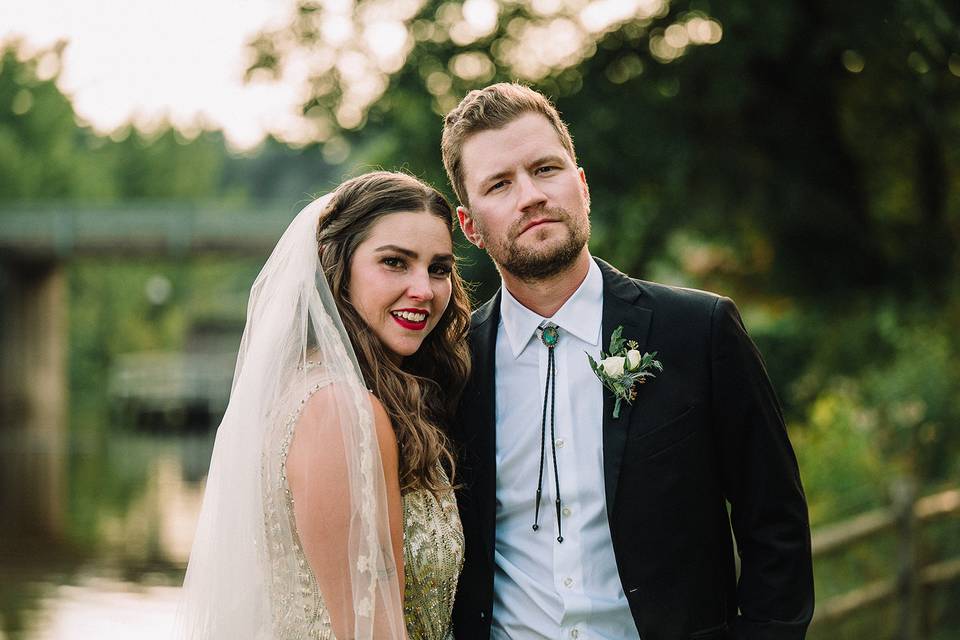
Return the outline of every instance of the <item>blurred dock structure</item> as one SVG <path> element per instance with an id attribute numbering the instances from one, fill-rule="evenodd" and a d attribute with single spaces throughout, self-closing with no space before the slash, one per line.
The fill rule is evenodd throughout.
<path id="1" fill-rule="evenodd" d="M 112 422 L 122 427 L 167 434 L 182 432 L 207 432 L 218 425 L 226 408 L 232 385 L 237 353 L 245 323 L 246 298 L 234 297 L 206 300 L 202 310 L 194 309 L 182 351 L 149 351 L 122 354 L 113 361 L 108 386 Z"/>
<path id="2" fill-rule="evenodd" d="M 68 292 L 65 267 L 74 258 L 87 257 L 117 260 L 159 257 L 185 261 L 210 255 L 266 257 L 296 212 L 292 207 L 244 209 L 221 204 L 137 204 L 97 208 L 71 205 L 53 206 L 6 206 L 0 210 L 0 433 L 8 444 L 35 455 L 38 460 L 57 460 L 64 447 L 67 404 L 67 328 Z M 54 498 L 47 504 L 37 500 L 37 513 L 32 515 L 39 530 L 56 533 L 60 509 Z M 32 469 L 30 476 L 41 494 L 55 495 L 60 471 L 52 467 Z M 175 367 L 170 360 L 156 374 L 199 364 L 191 360 Z M 185 387 L 197 381 L 182 375 L 179 383 Z M 232 362 L 224 369 L 232 375 Z M 48 484 L 51 492 L 40 490 Z"/>
<path id="3" fill-rule="evenodd" d="M 222 417 L 228 401 L 234 370 L 235 354 L 225 353 L 212 354 L 200 353 L 139 352 L 124 354 L 117 358 L 109 383 L 109 393 L 114 423 L 145 430 L 170 431 L 206 431 Z"/>

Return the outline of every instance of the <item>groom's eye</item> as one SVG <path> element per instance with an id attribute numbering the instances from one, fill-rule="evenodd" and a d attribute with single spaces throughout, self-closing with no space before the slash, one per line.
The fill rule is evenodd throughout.
<path id="1" fill-rule="evenodd" d="M 548 171 L 552 171 L 558 169 L 558 167 L 552 166 L 542 166 L 544 167 L 540 167 L 535 171 L 538 173 L 543 173 Z"/>
<path id="2" fill-rule="evenodd" d="M 495 183 L 488 188 L 487 193 L 489 193 L 497 189 L 498 189 L 506 184 L 506 181 L 500 181 L 496 183 Z"/>

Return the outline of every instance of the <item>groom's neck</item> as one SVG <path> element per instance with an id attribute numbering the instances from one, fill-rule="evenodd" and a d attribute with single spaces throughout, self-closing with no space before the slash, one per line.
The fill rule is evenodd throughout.
<path id="1" fill-rule="evenodd" d="M 500 270 L 504 286 L 519 303 L 544 318 L 551 318 L 577 290 L 588 274 L 591 259 L 588 251 L 585 247 L 573 264 L 563 271 L 544 279 L 530 280 L 520 279 L 505 270 Z"/>

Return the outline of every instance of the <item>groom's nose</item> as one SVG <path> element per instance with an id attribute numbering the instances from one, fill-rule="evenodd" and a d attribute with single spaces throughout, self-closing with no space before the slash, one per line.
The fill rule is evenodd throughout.
<path id="1" fill-rule="evenodd" d="M 519 198 L 518 205 L 520 210 L 525 211 L 531 208 L 543 206 L 547 202 L 547 197 L 539 187 L 534 177 L 525 173 L 520 173 L 517 178 L 517 185 L 519 192 Z"/>

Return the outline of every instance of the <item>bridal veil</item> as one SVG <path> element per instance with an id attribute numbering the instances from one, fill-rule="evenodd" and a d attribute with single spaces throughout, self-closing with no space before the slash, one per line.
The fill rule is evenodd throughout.
<path id="1" fill-rule="evenodd" d="M 344 639 L 405 638 L 403 611 L 391 542 L 383 470 L 368 392 L 329 288 L 320 269 L 316 240 L 318 220 L 331 199 L 329 194 L 304 207 L 285 231 L 252 287 L 230 400 L 216 437 L 199 520 L 175 626 L 175 637 L 194 640 L 280 640 L 278 629 L 291 629 L 281 618 L 294 614 L 282 594 L 298 594 L 303 569 L 292 549 L 299 544 L 293 518 L 271 518 L 269 492 L 284 483 L 282 457 L 290 443 L 290 420 L 295 419 L 318 379 L 324 380 L 326 411 L 298 421 L 297 429 L 322 429 L 322 440 L 332 445 L 322 451 L 323 456 L 339 456 L 335 466 L 344 470 L 337 484 L 340 521 L 333 523 L 339 534 L 320 542 L 333 546 L 324 551 L 343 561 L 342 600 L 348 613 L 341 623 Z"/>

